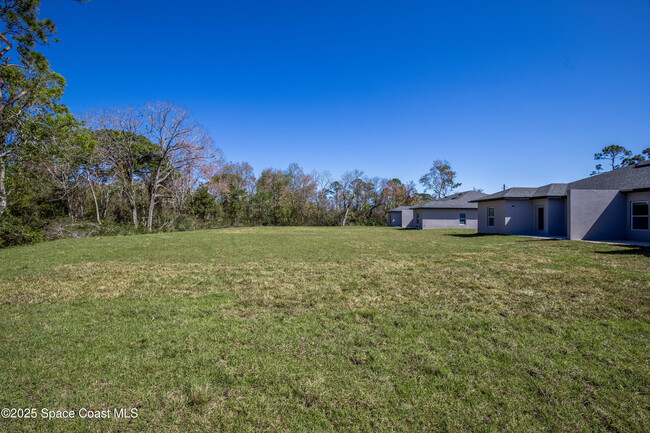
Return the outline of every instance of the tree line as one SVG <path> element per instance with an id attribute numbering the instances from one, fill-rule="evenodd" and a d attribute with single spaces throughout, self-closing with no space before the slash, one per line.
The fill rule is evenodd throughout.
<path id="1" fill-rule="evenodd" d="M 386 210 L 397 206 L 412 205 L 427 199 L 428 195 L 418 193 L 413 183 L 403 183 L 398 179 L 371 178 L 358 170 L 347 171 L 337 179 L 325 172 L 306 173 L 297 163 L 283 169 L 267 168 L 256 177 L 253 167 L 245 162 L 226 162 L 207 133 L 185 109 L 168 102 L 155 102 L 139 107 L 104 109 L 89 113 L 81 121 L 62 108 L 25 117 L 11 145 L 11 160 L 6 166 L 5 184 L 8 192 L 0 227 L 3 246 L 48 238 L 102 234 L 114 234 L 246 225 L 341 225 L 352 224 L 375 225 L 385 224 Z"/>
<path id="2" fill-rule="evenodd" d="M 11 161 L 6 166 L 5 183 L 9 192 L 0 227 L 3 246 L 65 236 L 83 236 L 93 234 L 114 234 L 246 225 L 340 225 L 353 224 L 376 225 L 385 224 L 386 211 L 392 207 L 415 204 L 430 197 L 418 193 L 413 183 L 404 184 L 398 179 L 371 178 L 358 170 L 347 171 L 337 179 L 325 172 L 305 173 L 299 165 L 291 164 L 285 169 L 268 168 L 256 176 L 252 166 L 245 162 L 226 162 L 204 129 L 197 124 L 186 110 L 168 102 L 155 102 L 143 106 L 99 110 L 79 120 L 66 111 L 42 113 L 24 120 L 18 135 L 12 143 Z"/>
<path id="3" fill-rule="evenodd" d="M 56 27 L 51 20 L 39 18 L 40 0 L 0 0 L 0 247 L 56 237 L 177 230 L 235 225 L 295 225 L 384 224 L 386 210 L 395 206 L 415 204 L 429 197 L 417 192 L 414 183 L 404 184 L 397 179 L 372 178 L 357 170 L 349 171 L 335 179 L 327 173 L 306 173 L 295 163 L 284 169 L 267 168 L 258 177 L 247 162 L 226 162 L 207 133 L 185 109 L 168 102 L 155 102 L 136 107 L 102 109 L 77 118 L 61 102 L 66 80 L 50 68 L 49 61 L 36 49 L 55 41 Z"/>

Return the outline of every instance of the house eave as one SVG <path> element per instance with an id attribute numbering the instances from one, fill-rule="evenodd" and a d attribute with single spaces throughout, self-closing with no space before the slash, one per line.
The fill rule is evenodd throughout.
<path id="1" fill-rule="evenodd" d="M 650 191 L 650 187 L 646 187 L 644 188 L 626 189 L 620 191 L 623 193 L 639 192 L 643 192 Z"/>
<path id="2" fill-rule="evenodd" d="M 478 208 L 478 206 L 476 207 L 420 207 L 410 208 L 413 210 L 474 210 Z"/>

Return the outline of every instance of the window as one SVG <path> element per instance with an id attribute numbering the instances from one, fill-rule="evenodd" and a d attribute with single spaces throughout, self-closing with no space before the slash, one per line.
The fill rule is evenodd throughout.
<path id="1" fill-rule="evenodd" d="M 466 225 L 466 213 L 460 213 L 459 218 L 459 224 L 462 225 Z"/>
<path id="2" fill-rule="evenodd" d="M 648 230 L 649 212 L 648 202 L 631 202 L 632 230 Z"/>
<path id="3" fill-rule="evenodd" d="M 416 225 L 419 226 L 420 224 L 420 216 L 419 212 L 416 212 L 415 215 L 416 221 Z"/>
<path id="4" fill-rule="evenodd" d="M 493 226 L 495 225 L 494 210 L 494 208 L 488 208 L 488 226 L 492 227 Z"/>
<path id="5" fill-rule="evenodd" d="M 544 229 L 544 207 L 540 207 L 538 208 L 537 209 L 537 230 L 539 231 L 543 231 Z"/>

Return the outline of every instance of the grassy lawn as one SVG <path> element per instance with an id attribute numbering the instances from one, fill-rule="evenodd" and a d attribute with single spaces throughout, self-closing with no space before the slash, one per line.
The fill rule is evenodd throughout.
<path id="1" fill-rule="evenodd" d="M 410 431 L 650 431 L 650 250 L 592 243 L 499 236 L 474 236 L 471 231 L 410 231 L 388 228 L 258 228 L 67 240 L 0 250 L 0 406 L 58 410 L 138 408 L 137 419 L 0 420 L 0 431 Z"/>

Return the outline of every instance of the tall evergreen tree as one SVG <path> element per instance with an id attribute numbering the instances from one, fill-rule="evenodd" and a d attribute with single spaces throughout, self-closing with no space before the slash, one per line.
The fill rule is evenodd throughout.
<path id="1" fill-rule="evenodd" d="M 41 0 L 0 0 L 0 166 L 0 216 L 4 213 L 7 203 L 7 192 L 5 186 L 5 180 L 8 164 L 15 163 L 16 149 L 21 143 L 21 126 L 27 117 L 37 112 L 54 111 L 56 102 L 62 96 L 65 83 L 63 77 L 51 70 L 49 63 L 43 54 L 36 51 L 36 47 L 46 45 L 55 40 L 56 26 L 50 19 L 39 19 Z"/>

